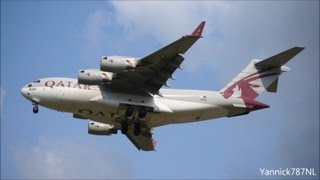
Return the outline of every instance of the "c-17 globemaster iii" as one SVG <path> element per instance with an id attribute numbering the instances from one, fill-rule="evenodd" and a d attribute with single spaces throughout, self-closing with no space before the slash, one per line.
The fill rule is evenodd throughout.
<path id="1" fill-rule="evenodd" d="M 264 91 L 273 92 L 277 91 L 279 75 L 291 69 L 283 65 L 305 48 L 299 47 L 294 47 L 264 60 L 254 59 L 233 79 L 224 87 L 218 91 L 162 89 L 163 86 L 167 86 L 168 79 L 173 79 L 173 74 L 180 66 L 184 59 L 183 55 L 201 37 L 205 24 L 204 20 L 190 35 L 186 35 L 166 46 L 142 58 L 119 56 L 102 56 L 100 69 L 79 70 L 78 79 L 53 77 L 39 79 L 25 85 L 21 90 L 22 95 L 33 103 L 33 113 L 39 112 L 39 105 L 59 111 L 72 113 L 74 118 L 89 119 L 88 128 L 88 133 L 96 135 L 108 135 L 117 134 L 119 129 L 139 150 L 155 150 L 155 142 L 152 137 L 152 130 L 157 127 L 172 124 L 196 122 L 223 117 L 229 117 L 245 115 L 253 111 L 268 108 L 267 104 L 257 101 L 256 98 Z"/>

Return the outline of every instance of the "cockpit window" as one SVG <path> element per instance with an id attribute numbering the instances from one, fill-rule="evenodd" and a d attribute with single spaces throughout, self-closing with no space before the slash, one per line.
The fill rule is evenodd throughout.
<path id="1" fill-rule="evenodd" d="M 80 70 L 80 73 L 84 73 L 85 70 Z"/>
<path id="2" fill-rule="evenodd" d="M 32 87 L 32 84 L 28 84 L 28 87 Z"/>
<path id="3" fill-rule="evenodd" d="M 34 81 L 32 82 L 34 83 L 40 83 L 40 80 L 36 80 Z"/>

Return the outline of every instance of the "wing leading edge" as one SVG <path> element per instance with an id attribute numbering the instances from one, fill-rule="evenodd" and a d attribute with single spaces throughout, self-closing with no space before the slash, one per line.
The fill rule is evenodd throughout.
<path id="1" fill-rule="evenodd" d="M 134 71 L 121 72 L 117 74 L 117 78 L 111 83 L 110 87 L 119 90 L 135 89 L 142 93 L 152 94 L 156 94 L 160 95 L 158 90 L 163 86 L 168 86 L 166 83 L 169 78 L 171 78 L 176 69 L 179 68 L 184 59 L 182 54 L 186 53 L 191 46 L 200 38 L 202 37 L 202 32 L 205 25 L 205 20 L 198 25 L 198 27 L 189 35 L 184 36 L 168 45 L 140 59 Z"/>

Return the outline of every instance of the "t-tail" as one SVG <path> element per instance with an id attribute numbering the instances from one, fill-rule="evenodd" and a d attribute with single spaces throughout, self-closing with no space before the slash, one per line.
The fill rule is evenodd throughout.
<path id="1" fill-rule="evenodd" d="M 247 106 L 249 102 L 252 104 L 261 103 L 253 99 L 259 96 L 262 92 L 266 91 L 271 92 L 277 92 L 278 84 L 279 80 L 278 79 L 281 74 L 290 70 L 290 68 L 283 65 L 285 64 L 304 49 L 303 47 L 295 47 L 271 57 L 267 59 L 261 61 L 256 59 L 252 60 L 234 79 L 223 88 L 220 91 L 224 98 L 237 97 L 242 98 Z M 263 103 L 260 104 L 262 109 Z M 270 107 L 267 105 L 265 105 L 265 107 Z"/>

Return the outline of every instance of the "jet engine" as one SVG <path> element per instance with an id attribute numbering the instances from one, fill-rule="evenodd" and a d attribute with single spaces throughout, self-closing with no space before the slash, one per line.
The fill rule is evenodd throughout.
<path id="1" fill-rule="evenodd" d="M 113 77 L 113 73 L 109 72 L 104 72 L 97 69 L 89 69 L 87 70 L 80 70 L 78 76 L 78 83 L 82 84 L 93 85 L 98 85 L 104 83 L 109 83 L 111 82 Z"/>
<path id="2" fill-rule="evenodd" d="M 114 72 L 118 72 L 123 71 L 132 70 L 136 67 L 137 61 L 137 59 L 136 58 L 120 56 L 108 56 L 110 57 L 103 56 L 101 59 L 101 61 L 100 70 L 105 71 Z"/>
<path id="3" fill-rule="evenodd" d="M 105 124 L 92 121 L 90 121 L 88 125 L 88 134 L 99 135 L 107 135 L 116 134 L 117 130 L 115 129 L 112 128 L 114 127 L 108 124 Z"/>

